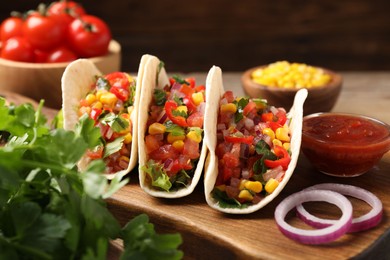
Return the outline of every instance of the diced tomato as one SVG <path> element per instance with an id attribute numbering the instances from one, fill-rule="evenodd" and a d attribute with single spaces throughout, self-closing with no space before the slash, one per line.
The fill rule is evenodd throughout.
<path id="1" fill-rule="evenodd" d="M 193 89 L 195 86 L 195 78 L 191 77 L 187 78 L 184 80 L 189 83 L 189 86 Z"/>
<path id="2" fill-rule="evenodd" d="M 201 112 L 196 112 L 192 114 L 187 118 L 187 123 L 189 127 L 198 127 L 202 128 L 203 126 L 203 122 L 204 118 Z"/>
<path id="3" fill-rule="evenodd" d="M 171 176 L 178 173 L 181 170 L 186 170 L 184 171 L 190 170 L 193 168 L 190 158 L 184 155 L 180 155 L 179 158 L 174 160 L 170 169 L 170 170 L 167 171 L 169 177 L 170 176 Z"/>
<path id="4" fill-rule="evenodd" d="M 277 121 L 280 125 L 284 125 L 286 123 L 287 119 L 286 113 L 282 111 L 279 110 L 276 115 L 277 119 L 278 117 Z"/>
<path id="5" fill-rule="evenodd" d="M 87 150 L 86 155 L 91 159 L 99 159 L 103 157 L 103 152 L 104 148 L 103 146 L 99 146 L 97 147 L 93 150 Z"/>
<path id="6" fill-rule="evenodd" d="M 279 128 L 283 126 L 277 122 L 274 122 L 272 121 L 268 123 L 269 126 L 274 132 Z"/>
<path id="7" fill-rule="evenodd" d="M 219 118 L 218 122 L 221 123 L 222 123 L 229 126 L 231 123 L 232 118 L 233 120 L 234 114 L 235 113 L 227 112 L 225 113 L 221 113 L 219 114 Z"/>
<path id="8" fill-rule="evenodd" d="M 256 108 L 256 103 L 252 101 L 248 101 L 250 102 L 244 107 L 243 111 L 243 115 L 246 116 L 254 109 Z"/>
<path id="9" fill-rule="evenodd" d="M 226 91 L 223 96 L 223 98 L 224 98 L 226 99 L 228 103 L 232 103 L 233 102 L 235 98 L 234 99 L 234 95 L 232 91 Z"/>
<path id="10" fill-rule="evenodd" d="M 200 155 L 199 150 L 199 144 L 191 139 L 190 138 L 186 138 L 186 139 L 184 142 L 183 155 L 185 155 L 189 157 L 191 159 L 198 159 Z"/>
<path id="11" fill-rule="evenodd" d="M 128 78 L 126 74 L 122 72 L 112 72 L 114 73 L 107 74 L 104 78 L 109 81 L 111 87 L 114 87 L 126 89 L 129 87 L 130 83 Z"/>
<path id="12" fill-rule="evenodd" d="M 241 145 L 240 143 L 234 143 L 230 152 L 236 157 L 239 158 L 240 155 Z"/>
<path id="13" fill-rule="evenodd" d="M 234 168 L 239 166 L 240 162 L 239 158 L 237 157 L 233 154 L 229 152 L 225 154 L 224 153 L 223 158 L 225 165 L 225 167 L 230 168 Z"/>
<path id="14" fill-rule="evenodd" d="M 272 122 L 274 117 L 274 116 L 272 112 L 267 112 L 269 113 L 264 113 L 261 115 L 262 119 L 262 122 Z"/>
<path id="15" fill-rule="evenodd" d="M 185 84 L 184 83 L 180 89 L 180 92 L 184 94 L 186 97 L 190 98 L 194 92 L 194 89 L 191 87 Z"/>
<path id="16" fill-rule="evenodd" d="M 159 161 L 163 161 L 169 158 L 174 159 L 178 158 L 179 154 L 175 148 L 172 145 L 168 144 L 167 144 L 160 147 L 149 154 L 150 159 L 156 160 Z"/>
<path id="17" fill-rule="evenodd" d="M 149 154 L 154 151 L 158 149 L 159 148 L 161 143 L 159 141 L 154 135 L 147 135 L 145 138 L 146 151 L 148 155 Z"/>
<path id="18" fill-rule="evenodd" d="M 195 87 L 195 92 L 201 92 L 206 90 L 204 89 L 206 89 L 204 85 L 200 85 Z"/>
<path id="19" fill-rule="evenodd" d="M 126 89 L 120 87 L 114 86 L 110 88 L 110 92 L 114 94 L 118 99 L 124 102 L 128 100 L 129 98 L 129 91 Z"/>
<path id="20" fill-rule="evenodd" d="M 230 180 L 232 176 L 232 172 L 233 172 L 231 168 L 227 167 L 225 167 L 223 168 L 223 172 L 222 174 L 223 178 L 222 178 L 224 183 Z"/>
<path id="21" fill-rule="evenodd" d="M 82 99 L 81 101 L 80 99 L 80 107 L 86 106 L 85 107 L 89 106 L 88 101 L 87 103 L 86 99 Z"/>

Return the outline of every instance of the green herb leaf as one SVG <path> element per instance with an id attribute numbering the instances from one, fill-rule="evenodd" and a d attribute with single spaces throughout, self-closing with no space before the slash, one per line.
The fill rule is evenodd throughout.
<path id="1" fill-rule="evenodd" d="M 155 88 L 153 98 L 154 96 L 154 100 L 156 104 L 156 105 L 161 106 L 163 106 L 166 102 L 167 98 L 166 100 L 166 92 L 162 89 Z"/>
<path id="2" fill-rule="evenodd" d="M 243 119 L 243 110 L 245 107 L 249 102 L 249 98 L 242 98 L 237 102 L 238 101 L 234 101 L 237 107 L 237 110 L 235 114 L 235 123 L 237 123 L 241 120 Z"/>
<path id="3" fill-rule="evenodd" d="M 185 134 L 185 132 L 184 128 L 177 125 L 172 122 L 173 121 L 167 120 L 164 124 L 166 128 L 166 132 L 168 132 L 170 133 L 174 136 L 184 136 Z"/>
<path id="4" fill-rule="evenodd" d="M 172 186 L 172 184 L 169 179 L 168 175 L 163 171 L 163 167 L 162 165 L 157 163 L 152 160 L 149 160 L 146 165 L 142 166 L 141 170 L 147 173 L 151 179 L 152 181 L 152 186 L 160 188 L 168 192 Z"/>
<path id="5" fill-rule="evenodd" d="M 190 85 L 190 83 L 189 83 L 183 78 L 177 75 L 173 75 L 172 77 L 177 83 L 182 84 Z"/>
<path id="6" fill-rule="evenodd" d="M 105 90 L 109 91 L 111 87 L 109 83 L 109 81 L 104 78 L 100 76 L 96 76 L 96 88 L 99 90 Z"/>
<path id="7" fill-rule="evenodd" d="M 214 199 L 218 201 L 220 207 L 225 208 L 245 208 L 249 205 L 240 203 L 240 202 L 233 198 L 229 198 L 226 193 L 216 188 L 214 188 L 212 192 L 212 195 Z"/>
<path id="8" fill-rule="evenodd" d="M 122 148 L 124 139 L 126 137 L 122 136 L 115 139 L 114 141 L 107 143 L 106 144 L 104 151 L 104 153 L 103 158 L 107 158 L 106 157 L 117 152 Z"/>

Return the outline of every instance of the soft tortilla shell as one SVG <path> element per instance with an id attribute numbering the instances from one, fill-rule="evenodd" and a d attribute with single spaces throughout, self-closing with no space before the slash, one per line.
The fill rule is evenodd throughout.
<path id="1" fill-rule="evenodd" d="M 216 143 L 217 145 L 216 126 L 219 110 L 219 101 L 224 92 L 221 68 L 215 68 L 213 72 L 209 77 L 206 84 L 211 84 L 206 86 L 206 91 L 210 91 L 208 95 L 211 104 L 210 108 L 206 109 L 205 128 L 206 141 L 209 152 L 209 154 L 205 164 L 205 178 L 204 183 L 206 200 L 209 206 L 222 212 L 233 214 L 248 214 L 256 211 L 264 207 L 276 197 L 283 189 L 291 177 L 296 166 L 300 150 L 302 129 L 303 109 L 303 105 L 308 93 L 306 89 L 299 90 L 294 99 L 294 103 L 287 116 L 291 118 L 290 128 L 291 134 L 291 161 L 283 179 L 274 192 L 262 199 L 258 204 L 252 205 L 244 209 L 234 208 L 224 208 L 220 207 L 218 202 L 213 198 L 211 193 L 215 185 L 218 174 L 218 159 L 215 153 Z"/>
<path id="2" fill-rule="evenodd" d="M 62 97 L 63 103 L 62 105 L 64 121 L 64 129 L 69 130 L 73 130 L 79 119 L 78 110 L 80 100 L 84 98 L 91 89 L 90 87 L 95 81 L 95 75 L 103 75 L 90 60 L 84 59 L 78 59 L 67 66 L 64 72 L 61 80 L 62 88 Z M 131 147 L 130 161 L 127 169 L 113 174 L 106 174 L 107 179 L 112 179 L 118 175 L 124 175 L 131 171 L 136 165 L 138 161 L 138 147 L 137 132 L 139 99 L 142 87 L 143 69 L 147 60 L 149 55 L 142 56 L 138 70 L 138 74 L 136 78 L 136 91 L 134 99 L 134 110 L 130 116 L 132 121 L 133 127 L 132 131 L 133 139 Z M 86 168 L 89 162 L 88 158 L 85 155 L 78 164 L 78 168 L 82 170 Z"/>
<path id="3" fill-rule="evenodd" d="M 190 185 L 184 188 L 182 188 L 176 191 L 167 192 L 158 190 L 153 187 L 147 177 L 147 173 L 141 170 L 141 167 L 146 164 L 148 160 L 146 152 L 146 147 L 144 139 L 145 137 L 146 127 L 148 119 L 148 113 L 149 107 L 152 101 L 153 93 L 156 88 L 162 88 L 168 84 L 169 84 L 169 79 L 164 68 L 162 68 L 158 75 L 158 68 L 161 61 L 156 57 L 152 56 L 147 62 L 145 67 L 143 80 L 142 84 L 143 88 L 140 99 L 140 107 L 138 117 L 139 118 L 138 125 L 139 162 L 139 179 L 141 188 L 147 193 L 155 197 L 170 198 L 178 198 L 186 196 L 192 193 L 198 182 L 202 173 L 207 150 L 205 141 L 203 141 L 199 160 Z M 207 100 L 208 98 L 206 94 L 206 110 L 207 108 Z"/>

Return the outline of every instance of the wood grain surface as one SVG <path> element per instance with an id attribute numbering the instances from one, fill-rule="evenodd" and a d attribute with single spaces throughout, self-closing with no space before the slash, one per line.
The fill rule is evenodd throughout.
<path id="1" fill-rule="evenodd" d="M 164 232 L 178 232 L 182 234 L 184 241 L 182 247 L 186 259 L 346 259 L 357 257 L 371 246 L 384 232 L 390 228 L 390 199 L 388 195 L 390 188 L 390 151 L 382 159 L 379 164 L 367 173 L 359 177 L 351 178 L 340 178 L 328 176 L 317 172 L 310 164 L 303 155 L 300 156 L 297 167 L 291 179 L 279 196 L 264 208 L 250 215 L 234 216 L 220 213 L 210 208 L 205 201 L 203 191 L 203 184 L 200 182 L 193 194 L 187 197 L 175 200 L 159 199 L 149 196 L 139 188 L 136 170 L 130 174 L 130 183 L 108 200 L 108 206 L 121 223 L 125 223 L 134 216 L 146 212 L 158 230 Z M 345 235 L 336 241 L 325 245 L 304 245 L 293 241 L 284 236 L 278 229 L 275 223 L 273 215 L 275 208 L 282 199 L 309 186 L 325 182 L 343 183 L 359 186 L 372 192 L 380 198 L 384 206 L 384 216 L 382 222 L 376 227 L 368 231 Z M 344 86 L 334 111 L 359 113 L 375 117 L 390 124 L 390 111 L 386 108 L 390 103 L 390 73 L 385 72 L 371 73 L 351 73 L 342 73 L 344 80 Z M 339 210 L 324 203 L 309 204 L 311 210 L 324 217 L 335 217 L 340 216 Z M 240 73 L 224 73 L 225 88 L 233 90 L 238 95 L 243 93 L 239 83 Z M 369 211 L 369 206 L 361 201 L 352 199 L 355 217 Z M 296 217 L 290 217 L 289 221 L 294 225 L 307 228 Z M 192 73 L 199 81 L 205 77 L 205 73 Z"/>

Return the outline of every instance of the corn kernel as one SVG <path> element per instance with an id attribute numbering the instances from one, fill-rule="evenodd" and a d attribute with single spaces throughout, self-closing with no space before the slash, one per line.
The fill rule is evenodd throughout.
<path id="1" fill-rule="evenodd" d="M 244 184 L 245 188 L 252 191 L 256 193 L 258 193 L 262 191 L 262 186 L 261 182 L 257 181 L 249 181 Z"/>
<path id="2" fill-rule="evenodd" d="M 241 179 L 239 187 L 239 190 L 243 190 L 245 188 L 245 184 L 249 181 L 245 179 Z"/>
<path id="3" fill-rule="evenodd" d="M 154 123 L 150 125 L 148 129 L 148 133 L 152 135 L 161 134 L 165 133 L 166 129 L 165 125 L 158 123 Z"/>
<path id="4" fill-rule="evenodd" d="M 187 115 L 188 109 L 186 106 L 178 106 L 176 109 L 176 111 L 185 112 Z"/>
<path id="5" fill-rule="evenodd" d="M 219 185 L 215 187 L 221 191 L 225 191 L 226 189 L 226 185 L 222 184 L 223 185 Z"/>
<path id="6" fill-rule="evenodd" d="M 125 156 L 120 156 L 118 159 L 118 161 L 122 161 L 120 160 L 127 162 L 131 161 L 130 160 L 129 157 Z"/>
<path id="7" fill-rule="evenodd" d="M 90 105 L 96 101 L 96 96 L 93 94 L 88 94 L 85 99 L 86 99 L 86 100 L 88 104 L 89 105 Z"/>
<path id="8" fill-rule="evenodd" d="M 124 138 L 124 144 L 130 144 L 132 141 L 132 134 L 131 133 L 127 133 Z"/>
<path id="9" fill-rule="evenodd" d="M 92 104 L 92 108 L 98 109 L 102 109 L 103 107 L 102 103 L 99 101 L 97 101 Z"/>
<path id="10" fill-rule="evenodd" d="M 91 109 L 91 107 L 82 106 L 81 108 L 80 106 L 78 113 L 79 117 L 80 117 L 85 114 L 90 115 Z"/>
<path id="11" fill-rule="evenodd" d="M 274 131 L 270 128 L 264 128 L 262 132 L 264 134 L 268 135 L 271 139 L 272 142 L 275 138 L 275 134 Z"/>
<path id="12" fill-rule="evenodd" d="M 241 190 L 238 196 L 241 199 L 248 200 L 246 201 L 251 201 L 253 200 L 253 196 L 252 195 L 248 190 L 244 189 L 245 190 Z"/>
<path id="13" fill-rule="evenodd" d="M 100 102 L 102 102 L 102 104 L 109 105 L 107 106 L 113 107 L 117 101 L 117 97 L 115 96 L 116 95 L 110 92 L 105 92 L 107 93 L 103 93 L 100 98 Z"/>
<path id="14" fill-rule="evenodd" d="M 96 99 L 96 100 L 100 100 L 102 94 L 108 92 L 105 90 L 98 90 L 95 95 Z"/>
<path id="15" fill-rule="evenodd" d="M 129 82 L 131 83 L 135 80 L 134 79 L 130 74 L 126 73 L 125 74 L 127 77 Z"/>
<path id="16" fill-rule="evenodd" d="M 267 193 L 271 193 L 278 187 L 279 183 L 278 181 L 272 178 L 270 178 L 265 185 L 265 190 Z"/>
<path id="17" fill-rule="evenodd" d="M 273 144 L 273 146 L 283 146 L 283 144 L 280 140 L 276 139 L 275 138 L 272 142 Z"/>
<path id="18" fill-rule="evenodd" d="M 237 107 L 236 105 L 232 103 L 227 103 L 229 104 L 222 104 L 220 108 L 220 111 L 225 113 L 228 112 L 235 113 L 237 111 Z"/>
<path id="19" fill-rule="evenodd" d="M 287 152 L 290 148 L 290 143 L 289 142 L 285 142 L 284 144 L 283 142 L 283 148 L 287 150 Z"/>
<path id="20" fill-rule="evenodd" d="M 184 141 L 182 140 L 177 140 L 173 142 L 172 145 L 177 151 L 182 152 L 184 148 Z"/>
<path id="21" fill-rule="evenodd" d="M 193 93 L 192 95 L 192 99 L 195 105 L 197 106 L 201 103 L 204 102 L 204 97 L 202 92 L 196 92 L 198 93 Z"/>
<path id="22" fill-rule="evenodd" d="M 174 142 L 178 140 L 182 140 L 183 141 L 185 140 L 185 136 L 184 135 L 180 135 L 176 136 L 177 135 L 172 135 L 172 133 L 169 133 L 167 137 L 167 139 L 168 143 L 172 144 Z"/>
<path id="23" fill-rule="evenodd" d="M 277 129 L 276 128 L 275 136 L 277 139 L 283 142 L 289 142 L 290 140 L 289 131 L 288 126 L 284 125 L 286 126 L 280 127 Z"/>
<path id="24" fill-rule="evenodd" d="M 200 132 L 195 131 L 192 131 L 188 132 L 186 136 L 188 136 L 186 137 L 198 143 L 200 143 L 202 140 L 202 136 L 198 133 Z"/>

